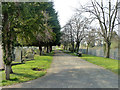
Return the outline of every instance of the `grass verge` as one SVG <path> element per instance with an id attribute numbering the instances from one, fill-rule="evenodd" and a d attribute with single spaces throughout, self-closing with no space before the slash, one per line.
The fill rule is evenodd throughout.
<path id="1" fill-rule="evenodd" d="M 110 70 L 111 71 L 117 74 L 120 74 L 118 71 L 119 70 L 120 70 L 118 67 L 118 60 L 113 59 L 109 58 L 100 57 L 89 55 L 83 54 L 81 58 L 80 56 L 80 58 L 85 60 L 89 62 L 103 67 Z"/>
<path id="2" fill-rule="evenodd" d="M 4 86 L 9 85 L 10 85 L 22 82 L 29 81 L 34 79 L 38 79 L 36 78 L 43 76 L 47 73 L 46 70 L 47 69 L 50 67 L 53 57 L 54 52 L 47 54 L 44 56 L 35 55 L 34 60 L 28 61 L 24 64 L 21 64 L 12 66 L 12 67 L 14 74 L 10 74 L 10 80 L 5 80 L 5 71 L 0 72 L 2 73 L 2 83 L 0 85 Z M 33 68 L 37 68 L 41 70 L 42 71 L 36 71 L 32 70 Z"/>
<path id="3" fill-rule="evenodd" d="M 99 57 L 96 56 L 83 54 L 81 58 L 80 56 L 80 58 L 89 62 L 97 65 L 105 68 L 115 73 L 120 75 L 120 68 L 118 68 L 118 60 L 113 59 L 109 58 Z M 68 52 L 63 51 L 66 53 L 71 55 L 78 56 L 74 53 Z"/>
<path id="4" fill-rule="evenodd" d="M 69 51 L 62 51 L 65 53 L 70 55 L 77 56 L 77 54 L 75 53 L 73 53 Z"/>

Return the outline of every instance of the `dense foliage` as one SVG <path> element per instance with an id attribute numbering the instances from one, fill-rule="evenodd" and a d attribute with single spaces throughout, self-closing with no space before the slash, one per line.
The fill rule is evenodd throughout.
<path id="1" fill-rule="evenodd" d="M 2 39 L 4 54 L 4 63 L 6 64 L 6 75 L 8 75 L 7 73 L 11 73 L 10 72 L 9 68 L 11 68 L 12 56 L 13 56 L 14 48 L 16 45 L 25 46 L 39 46 L 40 52 L 41 55 L 42 46 L 50 46 L 59 44 L 60 36 L 60 27 L 56 12 L 53 7 L 54 7 L 52 2 L 32 2 L 28 3 L 14 2 L 4 2 L 2 3 L 3 25 L 2 33 L 3 41 Z M 9 76 L 8 77 L 6 76 L 6 79 L 9 79 Z M 7 68 L 8 66 L 8 70 Z"/>

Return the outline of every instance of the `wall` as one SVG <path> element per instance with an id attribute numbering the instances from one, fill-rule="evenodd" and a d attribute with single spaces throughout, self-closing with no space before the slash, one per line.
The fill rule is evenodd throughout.
<path id="1" fill-rule="evenodd" d="M 88 53 L 90 55 L 99 56 L 100 57 L 104 57 L 104 51 L 102 47 L 100 48 L 89 48 Z M 115 59 L 119 60 L 118 59 L 118 48 L 114 48 L 116 49 L 111 49 L 110 52 L 110 58 Z M 88 50 L 84 49 L 80 49 L 79 51 L 83 53 L 84 54 L 86 54 L 86 51 Z"/>

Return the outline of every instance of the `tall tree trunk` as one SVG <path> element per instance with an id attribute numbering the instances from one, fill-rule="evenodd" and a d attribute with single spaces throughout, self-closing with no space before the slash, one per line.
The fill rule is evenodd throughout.
<path id="1" fill-rule="evenodd" d="M 12 61 L 16 60 L 15 59 L 14 48 L 15 50 L 14 46 L 14 42 L 13 44 L 14 40 L 14 33 L 11 33 L 11 42 L 12 40 L 11 47 L 11 57 L 12 55 L 11 60 Z M 14 73 L 13 72 L 11 63 L 12 65 L 12 62 L 11 62 L 10 67 L 10 74 Z M 12 29 L 10 30 L 14 31 L 14 29 Z"/>
<path id="2" fill-rule="evenodd" d="M 4 54 L 4 55 L 6 58 L 6 62 L 5 65 L 6 63 L 5 67 L 6 79 L 7 80 L 11 79 L 10 78 L 10 72 L 12 72 L 11 64 L 12 60 L 12 56 L 11 58 L 12 54 L 12 43 L 8 43 L 9 39 L 11 42 L 11 36 L 10 27 L 10 23 L 8 23 L 6 29 L 6 33 L 4 34 L 8 35 L 6 36 L 10 38 L 7 38 L 5 43 L 6 45 L 5 46 L 5 50 L 6 50 Z M 9 35 L 7 34 L 10 33 Z"/>
<path id="3" fill-rule="evenodd" d="M 75 51 L 76 53 L 77 51 L 77 44 L 76 42 Z"/>
<path id="4" fill-rule="evenodd" d="M 49 46 L 47 46 L 47 53 L 49 53 Z"/>
<path id="5" fill-rule="evenodd" d="M 76 52 L 80 51 L 79 50 L 80 42 L 77 42 L 76 45 Z"/>
<path id="6" fill-rule="evenodd" d="M 74 41 L 72 44 L 72 52 L 74 52 Z"/>
<path id="7" fill-rule="evenodd" d="M 79 50 L 80 43 L 78 44 L 77 53 Z"/>
<path id="8" fill-rule="evenodd" d="M 39 54 L 41 57 L 42 53 L 42 47 L 43 46 L 39 45 L 39 48 L 40 54 Z"/>
<path id="9" fill-rule="evenodd" d="M 86 54 L 88 54 L 88 51 L 89 45 L 87 45 L 87 50 Z"/>
<path id="10" fill-rule="evenodd" d="M 13 73 L 12 66 L 11 64 L 10 66 L 10 74 L 12 74 Z"/>
<path id="11" fill-rule="evenodd" d="M 106 42 L 106 50 L 105 57 L 108 58 L 110 57 L 110 48 L 111 44 L 108 42 Z"/>
<path id="12" fill-rule="evenodd" d="M 11 64 L 12 60 L 12 56 L 13 42 L 14 41 L 13 38 L 12 33 L 12 29 L 10 29 L 10 22 L 8 18 L 8 12 L 4 12 L 6 13 L 3 13 L 3 26 L 2 33 L 3 31 L 2 38 L 3 45 L 4 51 L 4 60 L 5 66 L 6 80 L 9 80 L 10 78 L 10 72 L 12 72 Z"/>
<path id="13" fill-rule="evenodd" d="M 103 45 L 104 57 L 106 54 L 106 43 L 104 43 Z"/>
<path id="14" fill-rule="evenodd" d="M 44 53 L 47 53 L 46 48 L 46 46 L 44 46 Z"/>
<path id="15" fill-rule="evenodd" d="M 52 52 L 52 46 L 50 44 L 50 52 Z"/>
<path id="16" fill-rule="evenodd" d="M 5 65 L 5 70 L 6 76 L 6 80 L 9 80 L 10 78 L 10 72 L 11 68 L 10 70 L 11 65 Z"/>
<path id="17" fill-rule="evenodd" d="M 23 57 L 22 59 L 23 53 L 23 47 L 21 47 L 21 63 L 23 63 Z"/>
<path id="18" fill-rule="evenodd" d="M 65 49 L 65 44 L 63 47 L 64 51 Z"/>

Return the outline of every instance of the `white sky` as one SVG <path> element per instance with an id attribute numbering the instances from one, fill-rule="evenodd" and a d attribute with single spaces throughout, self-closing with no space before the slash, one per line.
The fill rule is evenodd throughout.
<path id="1" fill-rule="evenodd" d="M 81 3 L 83 6 L 89 3 L 91 1 L 89 0 L 53 0 L 54 4 L 54 7 L 57 12 L 58 12 L 60 24 L 62 28 L 72 16 L 75 12 L 75 8 L 79 8 Z M 115 0 L 111 0 L 113 3 L 117 1 Z M 105 1 L 108 2 L 108 0 Z"/>
<path id="2" fill-rule="evenodd" d="M 58 13 L 59 17 L 59 19 L 61 27 L 63 27 L 71 17 L 74 13 L 75 12 L 75 8 L 78 8 L 80 5 L 81 3 L 83 5 L 87 3 L 89 0 L 53 0 L 54 2 L 55 7 L 54 7 Z"/>

